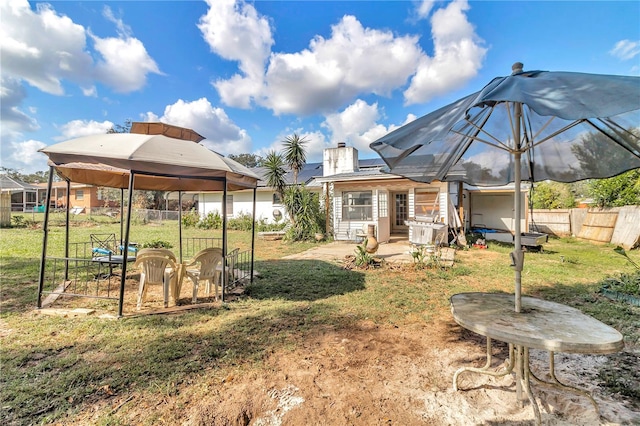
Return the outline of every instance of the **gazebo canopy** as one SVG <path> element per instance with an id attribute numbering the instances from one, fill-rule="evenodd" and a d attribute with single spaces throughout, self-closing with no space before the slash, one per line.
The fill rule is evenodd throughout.
<path id="1" fill-rule="evenodd" d="M 223 191 L 225 179 L 229 191 L 256 188 L 258 176 L 244 166 L 212 151 L 200 144 L 189 140 L 182 140 L 159 134 L 113 133 L 87 136 L 70 140 L 46 147 L 40 150 L 49 157 L 49 165 L 54 167 L 61 176 L 73 182 L 118 188 L 128 188 L 131 171 L 135 174 L 134 189 L 168 191 L 172 190 Z"/>

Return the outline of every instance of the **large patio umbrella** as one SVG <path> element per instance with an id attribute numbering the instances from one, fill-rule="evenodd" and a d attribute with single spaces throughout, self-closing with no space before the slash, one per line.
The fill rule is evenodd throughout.
<path id="1" fill-rule="evenodd" d="M 522 63 L 515 63 L 509 76 L 495 78 L 481 90 L 424 116 L 384 136 L 370 145 L 385 161 L 391 173 L 422 182 L 441 181 L 461 181 L 478 186 L 495 186 L 513 182 L 515 186 L 515 233 L 512 260 L 515 270 L 515 312 L 521 311 L 521 273 L 525 258 L 521 246 L 521 180 L 536 181 L 549 180 L 571 182 L 591 178 L 606 178 L 640 167 L 640 77 L 601 75 L 571 72 L 523 71 Z"/>

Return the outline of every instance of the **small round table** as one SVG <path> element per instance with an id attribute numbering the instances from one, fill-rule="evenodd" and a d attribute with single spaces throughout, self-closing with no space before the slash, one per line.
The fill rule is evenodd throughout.
<path id="1" fill-rule="evenodd" d="M 554 352 L 593 354 L 605 354 L 619 351 L 624 347 L 623 336 L 616 330 L 574 308 L 557 303 L 525 296 L 521 298 L 521 313 L 514 312 L 514 294 L 472 293 L 462 293 L 451 296 L 451 310 L 455 321 L 462 327 L 487 337 L 487 363 L 483 368 L 464 367 L 455 372 L 453 382 L 454 390 L 458 389 L 457 379 L 462 372 L 469 371 L 500 377 L 509 374 L 516 368 L 518 400 L 521 400 L 521 390 L 523 386 L 532 405 L 536 419 L 536 425 L 541 423 L 539 409 L 531 391 L 530 378 L 542 384 L 551 386 L 587 397 L 598 411 L 597 405 L 591 395 L 580 389 L 563 384 L 555 378 Z M 545 350 L 550 352 L 549 371 L 552 382 L 544 381 L 538 378 L 529 370 L 529 348 Z M 502 341 L 509 344 L 509 362 L 504 370 L 496 372 L 489 370 L 491 362 L 491 339 Z"/>

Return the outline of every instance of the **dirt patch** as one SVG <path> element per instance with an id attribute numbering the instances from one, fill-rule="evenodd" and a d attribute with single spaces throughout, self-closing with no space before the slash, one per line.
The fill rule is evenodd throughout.
<path id="1" fill-rule="evenodd" d="M 381 328 L 372 323 L 364 323 L 358 328 L 348 331 L 328 331 L 299 346 L 295 352 L 279 351 L 265 361 L 265 372 L 227 377 L 218 386 L 211 382 L 212 390 L 206 397 L 194 402 L 181 416 L 186 425 L 375 425 L 514 425 L 529 424 L 535 417 L 528 401 L 521 408 L 516 399 L 514 378 L 510 375 L 496 378 L 470 373 L 461 374 L 460 387 L 465 390 L 455 392 L 452 387 L 452 378 L 456 370 L 463 366 L 482 366 L 485 360 L 483 339 L 445 320 L 428 329 Z M 608 356 L 565 355 L 556 360 L 558 379 L 591 392 L 598 404 L 602 418 L 598 416 L 588 399 L 536 386 L 534 392 L 541 408 L 543 425 L 599 425 L 636 424 L 640 419 L 640 410 L 620 395 L 614 395 L 599 387 L 598 373 L 608 362 Z M 532 369 L 544 378 L 548 361 L 546 352 L 531 351 Z M 496 344 L 492 369 L 499 369 L 507 355 L 507 346 Z"/>

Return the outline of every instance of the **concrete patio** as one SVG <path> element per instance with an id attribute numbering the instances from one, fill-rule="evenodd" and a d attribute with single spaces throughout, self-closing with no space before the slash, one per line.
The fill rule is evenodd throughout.
<path id="1" fill-rule="evenodd" d="M 315 259 L 329 261 L 343 261 L 346 255 L 355 255 L 355 251 L 358 244 L 353 242 L 337 241 L 320 245 L 304 252 L 291 255 L 284 257 L 286 259 Z M 388 243 L 380 243 L 377 251 L 373 256 L 384 259 L 386 262 L 397 263 L 413 263 L 413 256 L 410 254 L 411 246 L 406 236 L 393 236 Z"/>

